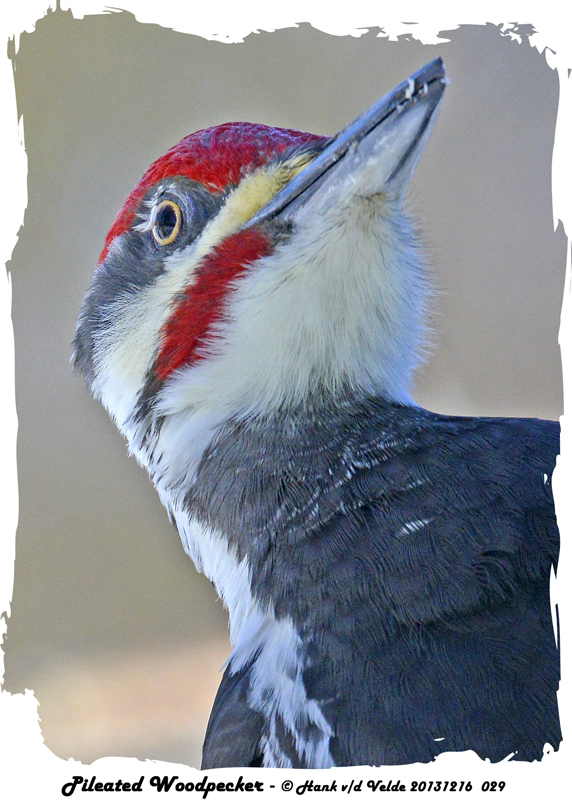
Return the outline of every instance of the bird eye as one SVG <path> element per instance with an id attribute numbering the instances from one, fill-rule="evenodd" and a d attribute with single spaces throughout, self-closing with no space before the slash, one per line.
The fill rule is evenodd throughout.
<path id="1" fill-rule="evenodd" d="M 162 246 L 170 244 L 174 241 L 180 232 L 182 220 L 182 215 L 181 210 L 177 203 L 170 200 L 163 200 L 156 208 L 153 215 L 152 233 L 154 238 L 158 245 Z"/>

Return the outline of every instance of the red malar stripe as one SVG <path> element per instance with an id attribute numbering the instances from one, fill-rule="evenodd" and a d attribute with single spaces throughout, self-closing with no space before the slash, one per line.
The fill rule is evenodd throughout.
<path id="1" fill-rule="evenodd" d="M 156 376 L 163 381 L 176 369 L 192 364 L 204 357 L 199 346 L 204 345 L 208 338 L 209 327 L 223 316 L 224 304 L 234 281 L 242 275 L 252 263 L 272 250 L 270 240 L 259 231 L 243 230 L 229 237 L 206 256 L 197 269 L 193 282 L 187 289 L 163 329 L 162 345 L 155 367 Z"/>

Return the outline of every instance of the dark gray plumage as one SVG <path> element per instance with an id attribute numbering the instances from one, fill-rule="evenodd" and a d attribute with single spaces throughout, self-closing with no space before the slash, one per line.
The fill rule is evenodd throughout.
<path id="1" fill-rule="evenodd" d="M 304 685 L 309 698 L 318 700 L 336 735 L 329 744 L 336 765 L 395 764 L 429 761 L 442 751 L 470 750 L 495 762 L 515 752 L 515 760 L 540 760 L 546 742 L 556 749 L 561 739 L 556 700 L 559 670 L 549 597 L 550 572 L 558 557 L 558 537 L 550 481 L 558 449 L 558 423 L 538 420 L 446 417 L 373 399 L 314 415 L 306 409 L 282 419 L 227 425 L 203 458 L 196 483 L 185 498 L 190 510 L 211 526 L 227 532 L 240 555 L 246 553 L 252 566 L 253 592 L 262 607 L 269 601 L 279 615 L 291 615 L 307 651 Z M 203 768 L 258 762 L 257 747 L 266 722 L 248 706 L 247 670 L 232 677 L 227 669 L 214 707 L 204 748 Z M 279 742 L 296 767 L 303 767 L 284 731 Z"/>

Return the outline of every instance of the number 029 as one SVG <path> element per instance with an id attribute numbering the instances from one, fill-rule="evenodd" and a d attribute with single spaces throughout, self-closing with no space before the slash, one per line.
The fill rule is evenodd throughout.
<path id="1" fill-rule="evenodd" d="M 499 790 L 497 791 L 502 791 L 506 785 L 506 781 L 495 782 L 497 781 L 485 781 L 482 785 L 482 791 L 489 791 L 493 792 Z"/>

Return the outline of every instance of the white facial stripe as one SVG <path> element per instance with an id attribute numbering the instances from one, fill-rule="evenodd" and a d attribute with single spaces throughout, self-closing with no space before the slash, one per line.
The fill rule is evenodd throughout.
<path id="1" fill-rule="evenodd" d="M 297 229 L 291 241 L 263 259 L 241 278 L 229 303 L 225 320 L 214 328 L 217 335 L 210 345 L 208 358 L 172 377 L 161 394 L 160 407 L 163 413 L 175 413 L 186 408 L 224 410 L 229 414 L 271 413 L 283 405 L 303 403 L 310 389 L 320 387 L 334 392 L 346 383 L 359 391 L 376 393 L 405 404 L 411 402 L 407 390 L 410 373 L 417 363 L 426 291 L 414 238 L 401 217 L 396 223 L 383 205 L 388 202 L 380 197 L 359 200 L 354 207 L 322 214 Z"/>
<path id="2" fill-rule="evenodd" d="M 109 316 L 114 320 L 114 326 L 106 330 L 95 343 L 94 361 L 96 369 L 94 390 L 124 433 L 126 423 L 134 409 L 138 393 L 157 354 L 161 331 L 172 313 L 174 302 L 192 282 L 197 266 L 216 245 L 240 229 L 260 207 L 265 205 L 291 174 L 293 169 L 280 165 L 260 169 L 245 178 L 238 187 L 229 194 L 219 213 L 207 224 L 197 240 L 181 251 L 177 251 L 165 259 L 165 271 L 151 284 L 143 288 L 138 294 L 128 293 L 119 296 Z M 150 212 L 136 228 L 143 231 L 150 229 L 156 200 L 150 199 L 146 204 Z M 119 238 L 112 243 L 112 248 L 120 249 L 122 245 Z"/>
<path id="3" fill-rule="evenodd" d="M 122 294 L 115 303 L 111 314 L 116 323 L 104 332 L 100 339 L 96 340 L 94 358 L 96 369 L 95 391 L 123 431 L 123 426 L 133 412 L 138 394 L 153 363 L 159 343 L 159 335 L 171 312 L 173 299 L 192 282 L 194 272 L 204 253 L 199 240 L 183 250 L 172 254 L 165 261 L 165 270 L 154 283 L 145 287 L 136 294 Z"/>

